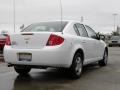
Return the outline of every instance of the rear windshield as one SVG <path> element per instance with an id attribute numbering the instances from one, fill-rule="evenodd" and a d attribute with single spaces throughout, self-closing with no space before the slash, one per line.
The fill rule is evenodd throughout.
<path id="1" fill-rule="evenodd" d="M 55 21 L 57 22 L 43 22 L 32 24 L 23 30 L 22 32 L 62 32 L 67 23 L 68 22 L 62 22 L 62 25 L 60 21 Z"/>
<path id="2" fill-rule="evenodd" d="M 114 36 L 110 38 L 112 39 L 110 40 L 120 40 L 120 36 Z"/>
<path id="3" fill-rule="evenodd" d="M 0 39 L 6 39 L 6 36 L 1 34 L 0 35 Z"/>

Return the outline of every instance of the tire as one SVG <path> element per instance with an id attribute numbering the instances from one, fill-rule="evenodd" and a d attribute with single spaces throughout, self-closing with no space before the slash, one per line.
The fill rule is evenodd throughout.
<path id="1" fill-rule="evenodd" d="M 14 66 L 14 70 L 19 74 L 22 75 L 26 75 L 30 72 L 31 68 L 30 67 L 22 66 Z"/>
<path id="2" fill-rule="evenodd" d="M 99 64 L 99 66 L 106 66 L 108 61 L 108 52 L 105 50 L 103 57 L 103 59 L 98 62 Z"/>
<path id="3" fill-rule="evenodd" d="M 73 58 L 73 61 L 71 66 L 69 70 L 70 70 L 70 73 L 73 79 L 77 79 L 81 77 L 82 72 L 83 68 L 83 64 L 82 55 L 80 53 L 76 53 Z"/>
<path id="4" fill-rule="evenodd" d="M 112 47 L 112 45 L 109 45 L 109 47 Z"/>

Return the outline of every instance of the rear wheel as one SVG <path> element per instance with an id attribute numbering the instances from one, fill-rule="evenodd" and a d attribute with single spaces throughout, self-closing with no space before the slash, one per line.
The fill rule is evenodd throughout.
<path id="1" fill-rule="evenodd" d="M 108 53 L 106 49 L 104 53 L 103 59 L 99 61 L 99 66 L 106 66 L 108 61 Z"/>
<path id="2" fill-rule="evenodd" d="M 19 74 L 22 75 L 26 75 L 30 72 L 31 68 L 30 67 L 22 66 L 14 66 L 15 71 Z"/>
<path id="3" fill-rule="evenodd" d="M 81 74 L 82 74 L 83 66 L 82 55 L 80 53 L 76 53 L 73 59 L 72 66 L 71 64 L 70 70 L 70 74 L 71 74 L 73 78 L 77 79 L 80 78 Z"/>

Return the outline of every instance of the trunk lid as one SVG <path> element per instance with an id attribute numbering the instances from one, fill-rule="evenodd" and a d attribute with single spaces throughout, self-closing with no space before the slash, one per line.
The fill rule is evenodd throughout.
<path id="1" fill-rule="evenodd" d="M 45 45 L 46 47 L 46 44 L 51 34 L 54 34 L 51 32 L 36 32 L 38 33 L 34 32 L 25 32 L 27 33 L 23 32 L 25 33 L 20 33 L 11 35 L 10 38 L 12 44 L 12 48 L 16 48 L 27 49 L 39 49 L 44 47 Z"/>

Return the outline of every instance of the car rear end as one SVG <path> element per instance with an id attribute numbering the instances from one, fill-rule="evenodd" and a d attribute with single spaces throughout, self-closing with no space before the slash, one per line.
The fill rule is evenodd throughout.
<path id="1" fill-rule="evenodd" d="M 120 46 L 120 36 L 112 36 L 109 42 L 109 46 Z"/>
<path id="2" fill-rule="evenodd" d="M 2 35 L 0 35 L 0 50 L 3 51 L 6 41 L 6 36 Z"/>
<path id="3" fill-rule="evenodd" d="M 17 34 L 13 34 L 8 37 L 7 36 L 6 44 L 4 49 L 4 53 L 5 61 L 6 62 L 10 64 L 17 65 L 25 65 L 38 66 L 42 66 L 59 67 L 69 67 L 70 63 L 68 62 L 70 53 L 70 45 L 67 41 L 62 33 L 63 32 L 50 32 L 46 31 L 41 32 L 37 31 L 31 32 L 32 31 L 28 32 L 22 32 Z M 43 28 L 42 29 L 44 30 L 44 27 L 42 27 L 40 25 L 39 29 Z M 52 30 L 55 28 L 49 28 Z M 25 29 L 28 30 L 30 29 Z"/>

